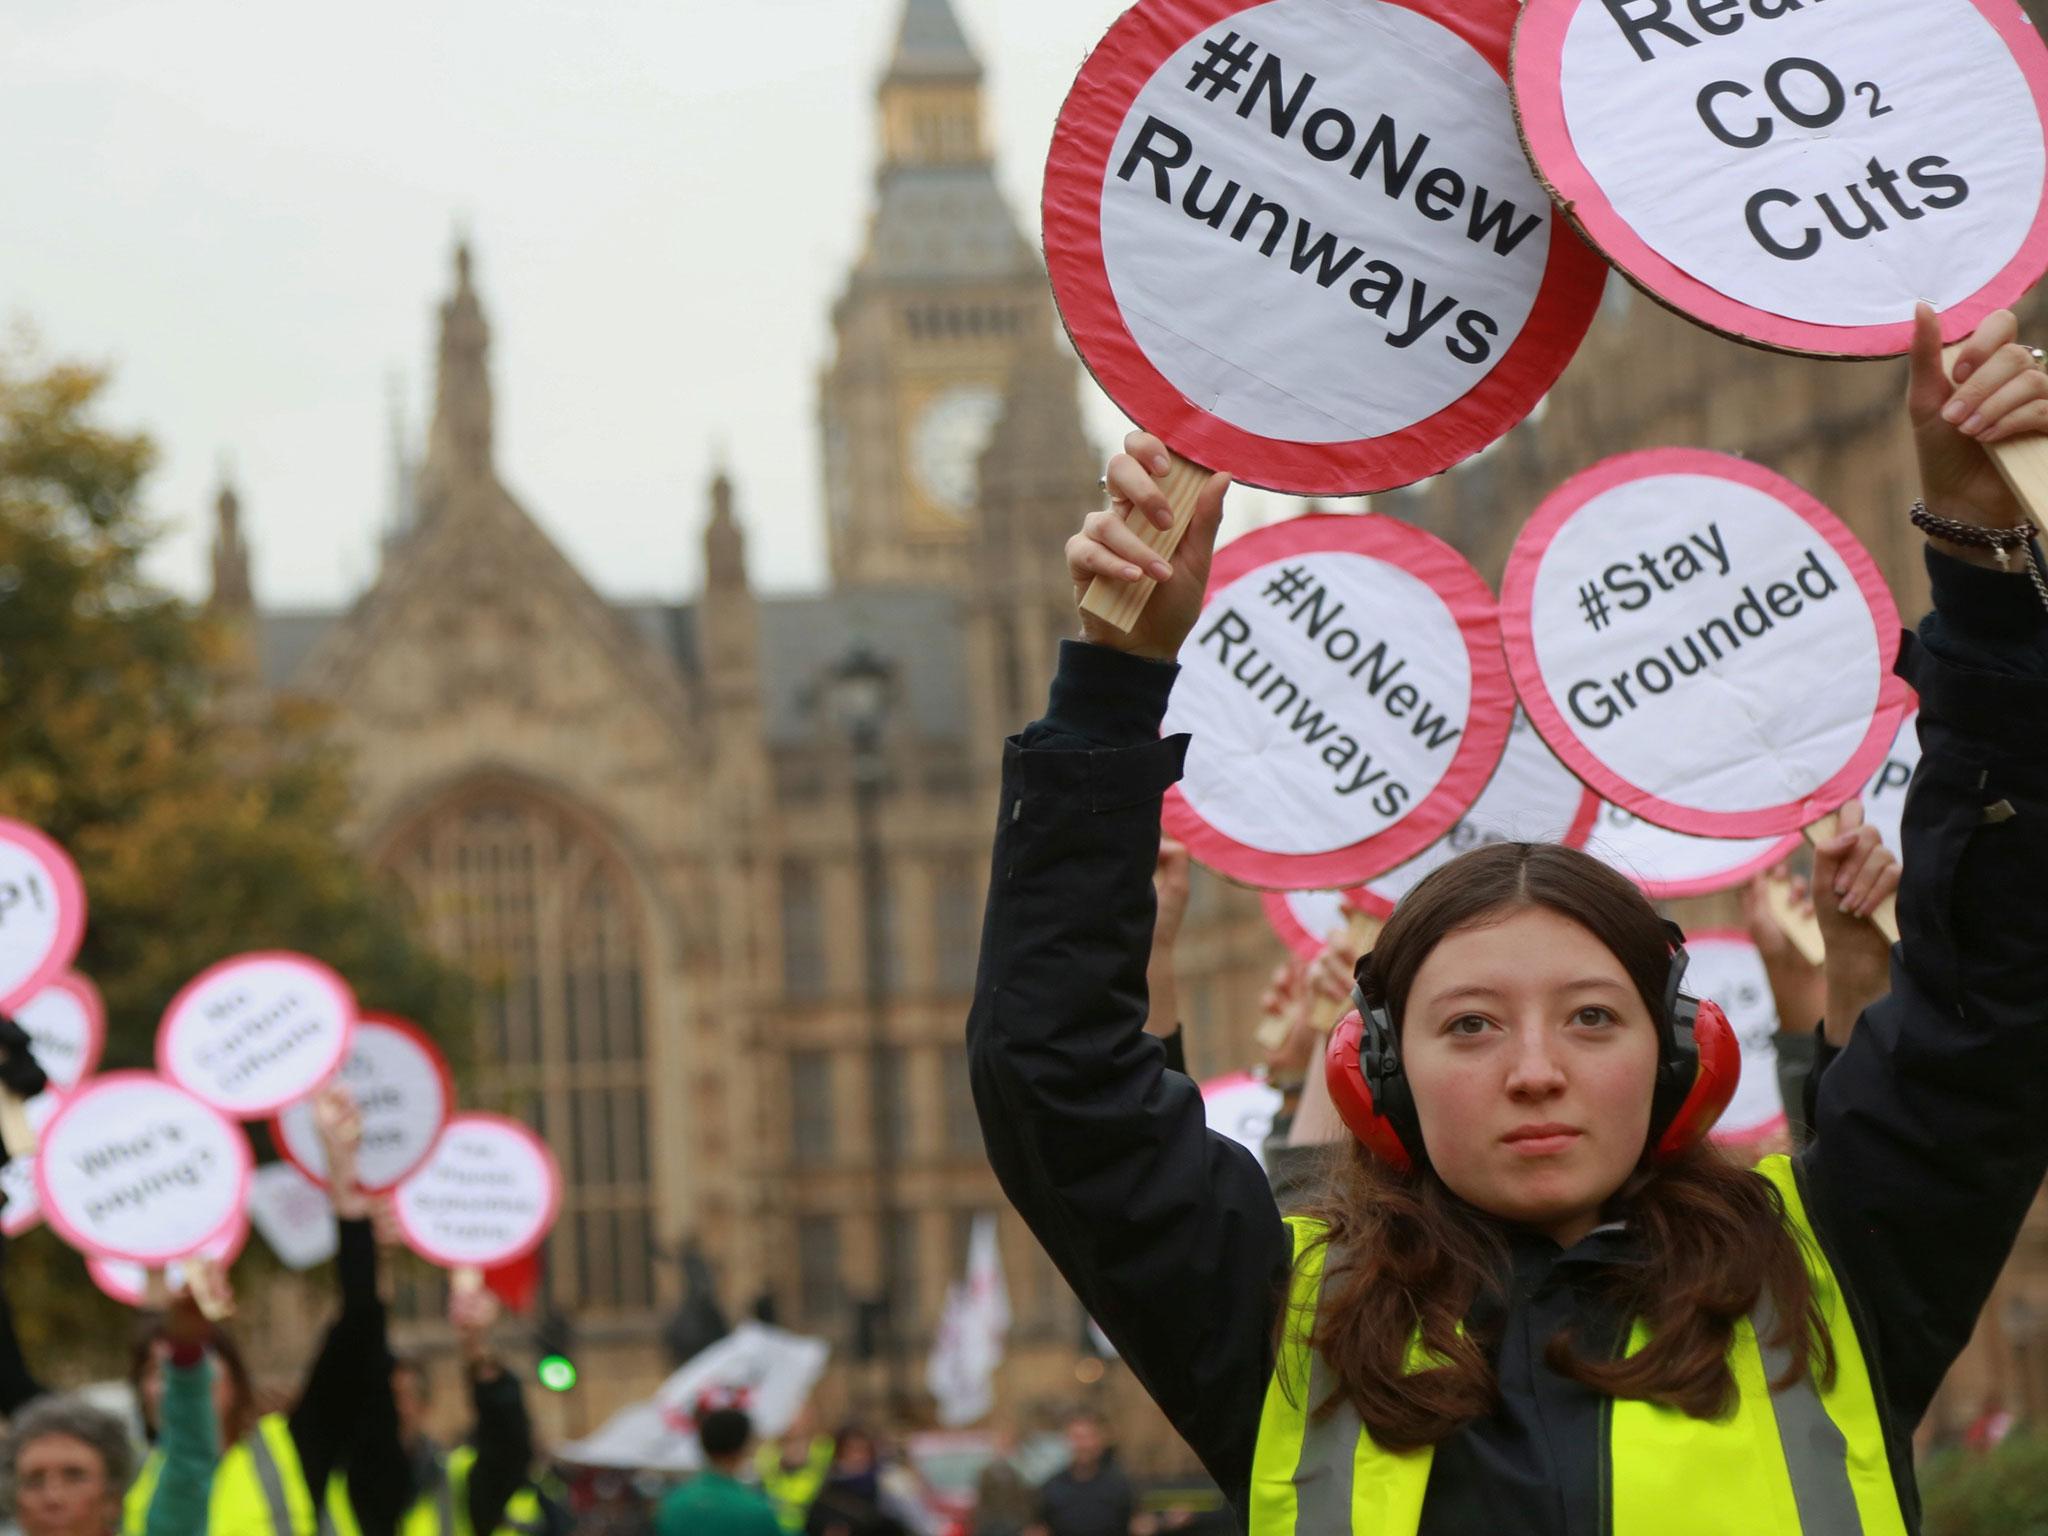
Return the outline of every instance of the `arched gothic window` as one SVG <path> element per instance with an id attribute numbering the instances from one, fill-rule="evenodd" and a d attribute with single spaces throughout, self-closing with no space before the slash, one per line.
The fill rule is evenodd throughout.
<path id="1" fill-rule="evenodd" d="M 547 1140 L 564 1171 L 566 1201 L 549 1247 L 549 1287 L 556 1304 L 587 1314 L 636 1312 L 654 1305 L 654 1230 L 646 1003 L 646 922 L 634 884 L 621 858 L 581 816 L 533 791 L 495 784 L 454 793 L 415 819 L 394 841 L 384 863 L 406 888 L 438 949 L 471 972 L 480 986 L 470 1096 L 478 1107 L 501 1109 L 528 1122 Z"/>

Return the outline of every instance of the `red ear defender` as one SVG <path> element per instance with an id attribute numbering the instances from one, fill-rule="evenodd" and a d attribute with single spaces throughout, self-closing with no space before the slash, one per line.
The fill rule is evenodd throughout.
<path id="1" fill-rule="evenodd" d="M 1325 1080 L 1332 1103 L 1348 1130 L 1373 1154 L 1399 1172 L 1410 1172 L 1413 1162 L 1397 1128 L 1378 1109 L 1360 1057 L 1366 1026 L 1360 1010 L 1349 1010 L 1331 1032 L 1325 1056 Z"/>
<path id="2" fill-rule="evenodd" d="M 1693 1024 L 1693 1039 L 1698 1067 L 1683 1102 L 1658 1140 L 1652 1157 L 1656 1161 L 1668 1161 L 1704 1139 L 1732 1100 L 1741 1073 L 1741 1045 L 1720 1006 L 1711 1000 L 1700 1000 Z"/>

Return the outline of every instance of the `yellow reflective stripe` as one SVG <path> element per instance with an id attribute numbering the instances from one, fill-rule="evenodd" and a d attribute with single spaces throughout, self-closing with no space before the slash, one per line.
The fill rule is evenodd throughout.
<path id="1" fill-rule="evenodd" d="M 1305 1218 L 1287 1218 L 1292 1240 L 1292 1269 L 1274 1374 L 1263 1401 L 1248 1498 L 1247 1519 L 1250 1536 L 1293 1536 L 1299 1515 L 1295 1483 L 1307 1421 L 1311 1367 L 1306 1340 L 1320 1288 L 1325 1247 L 1319 1240 L 1324 1225 Z"/>
<path id="2" fill-rule="evenodd" d="M 1780 1191 L 1788 1221 L 1806 1249 L 1807 1265 L 1836 1349 L 1837 1368 L 1834 1386 L 1820 1398 L 1827 1414 L 1842 1435 L 1848 1479 L 1865 1536 L 1906 1536 L 1906 1527 L 1886 1449 L 1883 1424 L 1864 1351 L 1847 1303 L 1818 1243 L 1799 1192 L 1791 1159 L 1781 1154 L 1764 1160 L 1757 1170 Z"/>
<path id="3" fill-rule="evenodd" d="M 226 1450 L 217 1464 L 208 1505 L 208 1536 L 314 1536 L 317 1517 L 285 1419 L 279 1415 L 267 1415 L 249 1436 Z M 123 1529 L 127 1536 L 143 1536 L 149 1504 L 161 1472 L 162 1452 L 152 1451 L 123 1502 Z M 274 1475 L 274 1481 L 266 1480 L 266 1470 Z"/>

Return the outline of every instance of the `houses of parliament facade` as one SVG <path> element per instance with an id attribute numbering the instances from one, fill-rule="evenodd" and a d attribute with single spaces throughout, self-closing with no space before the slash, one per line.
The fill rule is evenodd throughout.
<path id="1" fill-rule="evenodd" d="M 1113 1414 L 1140 1466 L 1185 1461 L 1127 1373 L 1090 1357 L 1077 1304 L 1003 1200 L 982 1153 L 963 1053 L 1003 738 L 1037 713 L 1073 609 L 1061 546 L 1097 499 L 1102 448 L 1083 432 L 1078 365 L 1060 337 L 1040 257 L 996 185 L 983 117 L 984 71 L 946 0 L 908 0 L 877 96 L 881 146 L 868 235 L 832 313 L 836 347 L 817 384 L 831 581 L 814 595 L 763 596 L 749 582 L 744 489 L 721 473 L 703 495 L 703 589 L 687 603 L 619 603 L 592 589 L 497 476 L 493 437 L 490 330 L 471 253 L 460 247 L 440 317 L 434 413 L 404 519 L 370 588 L 344 612 L 271 612 L 256 600 L 231 498 L 223 497 L 212 606 L 246 635 L 247 688 L 319 700 L 357 776 L 355 837 L 423 937 L 479 981 L 468 1102 L 523 1117 L 555 1148 L 567 1187 L 544 1284 L 577 1331 L 581 1386 L 538 1407 L 547 1439 L 585 1431 L 662 1380 L 686 1241 L 708 1256 L 728 1316 L 758 1311 L 836 1345 L 821 1404 L 829 1413 L 878 1403 L 888 1372 L 858 1358 L 884 1293 L 902 1381 L 921 1389 L 925 1353 L 977 1213 L 998 1211 L 1014 1321 L 1001 1410 L 1025 1418 L 1093 1397 Z M 1675 319 L 1616 281 L 1586 346 L 1537 417 L 1468 466 L 1377 505 L 1441 533 L 1495 579 L 1522 519 L 1559 479 L 1614 451 L 1672 442 L 1746 453 L 1802 482 L 1856 526 L 1911 614 L 1925 608 L 1897 366 L 1805 363 L 1743 349 Z M 1254 1060 L 1258 996 L 1279 951 L 1251 895 L 1200 876 L 1182 947 L 1190 1069 L 1207 1076 Z M 1988 1392 L 2048 1414 L 2048 1230 L 2030 1224 L 2019 1258 L 1935 1414 L 1965 1421 Z M 831 702 L 850 676 L 881 682 L 881 728 L 857 751 Z M 452 1379 L 429 1298 L 420 1298 L 405 1336 Z"/>

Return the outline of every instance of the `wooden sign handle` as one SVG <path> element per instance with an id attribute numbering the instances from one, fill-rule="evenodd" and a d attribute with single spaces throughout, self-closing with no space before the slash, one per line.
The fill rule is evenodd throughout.
<path id="1" fill-rule="evenodd" d="M 10 1158 L 25 1158 L 36 1154 L 38 1141 L 27 1115 L 25 1102 L 9 1090 L 0 1089 L 0 1137 Z"/>
<path id="2" fill-rule="evenodd" d="M 1895 897 L 1888 897 L 1869 918 L 1890 943 L 1896 944 L 1900 937 L 1897 918 Z M 1809 843 L 1815 847 L 1837 835 L 1839 828 L 1839 814 L 1830 814 L 1805 829 L 1805 835 Z"/>
<path id="3" fill-rule="evenodd" d="M 1381 919 L 1359 908 L 1349 908 L 1346 914 L 1347 922 L 1345 941 L 1350 949 L 1361 956 L 1373 949 L 1384 925 Z"/>
<path id="4" fill-rule="evenodd" d="M 223 1269 L 216 1260 L 194 1254 L 183 1261 L 186 1288 L 198 1306 L 201 1313 L 209 1322 L 220 1323 L 233 1316 L 234 1310 L 232 1296 L 225 1283 Z"/>
<path id="5" fill-rule="evenodd" d="M 1985 446 L 1996 468 L 2037 528 L 2048 532 L 2048 435 L 2031 433 Z M 1943 348 L 1944 369 L 1951 369 L 1962 344 L 1956 343 Z"/>
<path id="6" fill-rule="evenodd" d="M 452 1270 L 450 1279 L 451 1289 L 456 1295 L 472 1295 L 483 1290 L 485 1282 L 482 1269 L 472 1266 L 462 1266 Z"/>
<path id="7" fill-rule="evenodd" d="M 1764 900 L 1767 913 L 1792 945 L 1809 964 L 1818 967 L 1825 963 L 1825 944 L 1817 919 L 1809 912 L 1800 909 L 1793 901 L 1789 880 L 1766 878 L 1764 886 Z"/>
<path id="8" fill-rule="evenodd" d="M 1125 526 L 1137 534 L 1160 558 L 1171 561 L 1186 531 L 1199 498 L 1213 473 L 1175 454 L 1170 454 L 1170 467 L 1160 482 L 1174 517 L 1171 527 L 1159 530 L 1144 513 L 1133 507 L 1126 515 Z M 1127 633 L 1134 625 L 1158 583 L 1148 576 L 1134 583 L 1117 582 L 1098 576 L 1091 584 L 1080 605 L 1083 611 Z"/>
<path id="9" fill-rule="evenodd" d="M 1292 1032 L 1292 1026 L 1289 1020 L 1281 1014 L 1273 1013 L 1263 1016 L 1254 1032 L 1254 1042 L 1263 1052 L 1278 1052 L 1285 1044 Z"/>

